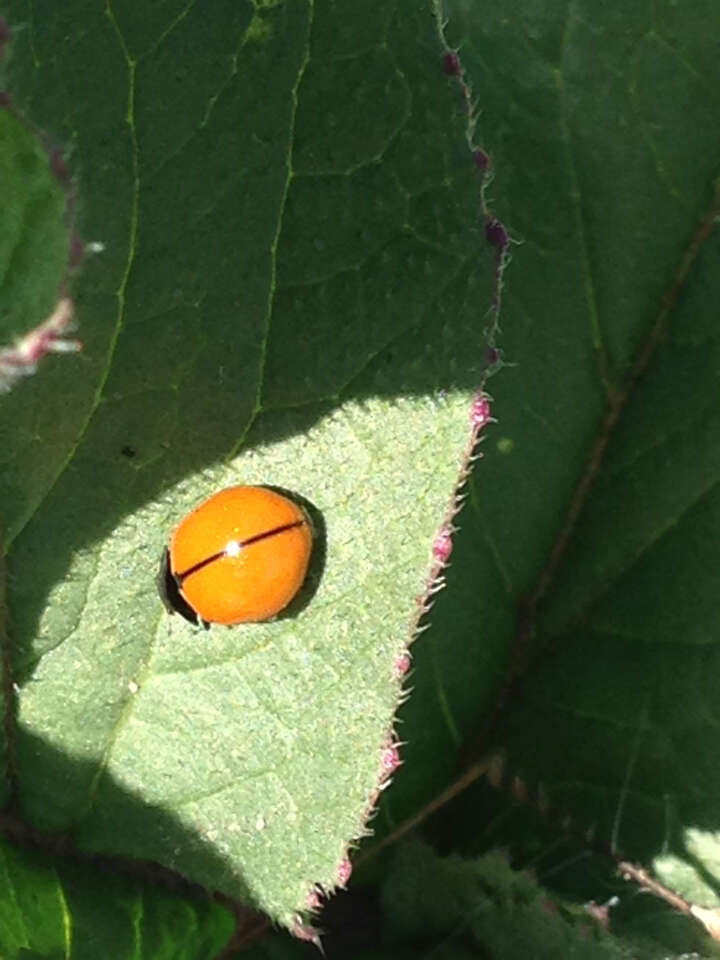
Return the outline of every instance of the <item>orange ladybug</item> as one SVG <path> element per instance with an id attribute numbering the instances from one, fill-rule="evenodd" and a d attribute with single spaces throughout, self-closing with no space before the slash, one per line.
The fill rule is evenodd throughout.
<path id="1" fill-rule="evenodd" d="M 174 531 L 163 555 L 158 581 L 163 600 L 169 612 L 178 612 L 193 623 L 231 625 L 271 619 L 286 607 L 299 591 L 306 577 L 313 545 L 313 531 L 307 514 L 296 502 L 270 488 L 259 486 L 232 486 L 213 495 L 185 517 Z"/>

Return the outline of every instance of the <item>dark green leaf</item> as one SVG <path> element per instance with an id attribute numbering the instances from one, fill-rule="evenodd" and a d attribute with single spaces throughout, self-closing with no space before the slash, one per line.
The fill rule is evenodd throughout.
<path id="1" fill-rule="evenodd" d="M 441 46 L 432 9 L 412 3 L 367 2 L 349 15 L 330 2 L 238 3 L 204 6 L 40 2 L 30 9 L 19 1 L 8 6 L 12 19 L 32 21 L 13 41 L 12 80 L 25 109 L 71 148 L 79 186 L 81 235 L 104 244 L 104 252 L 87 264 L 74 289 L 85 353 L 76 383 L 67 385 L 68 417 L 79 438 L 31 511 L 8 519 L 8 595 L 14 680 L 20 684 L 15 751 L 21 813 L 42 830 L 71 830 L 82 849 L 155 859 L 208 887 L 251 902 L 291 927 L 316 883 L 332 890 L 351 841 L 361 836 L 384 776 L 401 682 L 394 665 L 411 634 L 431 565 L 431 543 L 448 510 L 471 433 L 468 409 L 485 367 L 484 315 L 491 300 L 495 272 L 477 218 L 479 186 L 466 142 L 466 110 L 457 86 L 442 73 Z M 273 623 L 202 633 L 165 614 L 154 587 L 158 557 L 173 527 L 193 505 L 218 488 L 237 482 L 276 484 L 307 497 L 318 516 L 316 564 L 304 607 Z M 64 411 L 66 394 L 59 389 L 54 409 Z"/>
<path id="2" fill-rule="evenodd" d="M 493 701 L 503 708 L 497 724 L 470 746 L 502 750 L 507 783 L 515 780 L 530 800 L 595 831 L 596 842 L 655 867 L 672 887 L 708 907 L 717 903 L 720 784 L 717 756 L 720 592 L 719 393 L 717 178 L 720 153 L 718 15 L 716 5 L 558 3 L 485 5 L 447 0 L 448 42 L 456 47 L 479 110 L 475 139 L 492 156 L 494 177 L 489 193 L 515 243 L 505 286 L 501 321 L 508 368 L 492 387 L 498 421 L 475 473 L 445 592 L 435 608 L 432 629 L 418 652 L 418 696 L 407 707 L 408 765 L 386 803 L 395 820 L 416 808 L 457 770 L 457 747 L 475 733 Z M 436 767 L 422 767 L 419 758 L 431 749 L 443 754 Z M 514 683 L 498 683 L 509 669 Z"/>
<path id="3" fill-rule="evenodd" d="M 82 960 L 103 957 L 155 960 L 172 957 L 178 960 L 203 960 L 216 955 L 230 937 L 234 921 L 227 911 L 202 897 L 181 897 L 148 884 L 133 884 L 116 876 L 99 864 L 85 866 L 40 857 L 3 842 L 0 851 L 0 873 L 3 893 L 0 899 L 0 939 L 4 958 L 37 958 Z"/>

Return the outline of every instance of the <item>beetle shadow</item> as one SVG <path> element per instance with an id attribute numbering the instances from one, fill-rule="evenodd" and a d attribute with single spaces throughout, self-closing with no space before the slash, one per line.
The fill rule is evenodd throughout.
<path id="1" fill-rule="evenodd" d="M 205 630 L 209 629 L 210 624 L 198 617 L 195 612 L 182 595 L 179 583 L 171 572 L 169 551 L 166 546 L 162 552 L 156 580 L 157 592 L 168 614 L 172 615 L 176 613 L 188 622 L 195 626 L 202 626 Z"/>

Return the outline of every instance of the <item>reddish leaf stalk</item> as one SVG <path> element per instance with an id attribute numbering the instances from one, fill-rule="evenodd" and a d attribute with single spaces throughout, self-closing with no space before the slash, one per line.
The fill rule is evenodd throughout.
<path id="1" fill-rule="evenodd" d="M 79 351 L 82 347 L 80 341 L 69 339 L 66 335 L 73 327 L 74 310 L 72 301 L 67 297 L 62 297 L 54 310 L 44 322 L 16 341 L 14 345 L 0 349 L 0 392 L 9 392 L 21 378 L 35 373 L 39 360 L 51 353 L 67 353 Z"/>

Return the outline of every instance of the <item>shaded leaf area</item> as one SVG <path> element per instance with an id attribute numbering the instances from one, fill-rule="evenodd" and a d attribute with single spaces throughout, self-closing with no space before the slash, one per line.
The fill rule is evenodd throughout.
<path id="1" fill-rule="evenodd" d="M 0 111 L 0 169 L 6 196 L 3 205 L 0 238 L 0 317 L 3 343 L 38 322 L 50 313 L 56 302 L 59 287 L 67 266 L 69 241 L 68 230 L 63 221 L 67 197 L 51 166 L 51 159 L 39 136 L 31 130 L 8 107 Z"/>
<path id="2" fill-rule="evenodd" d="M 317 945 L 293 939 L 288 933 L 269 932 L 258 942 L 243 950 L 243 956 L 247 956 L 248 960 L 310 960 L 317 955 Z M 326 951 L 326 941 L 323 937 L 323 950 Z M 326 952 L 326 957 L 331 955 Z"/>
<path id="3" fill-rule="evenodd" d="M 582 840 L 566 832 L 559 843 L 558 830 L 526 805 L 508 809 L 507 797 L 485 785 L 477 785 L 457 799 L 434 821 L 430 832 L 434 846 L 451 847 L 462 833 L 465 855 L 437 854 L 416 838 L 384 853 L 383 876 L 377 885 L 353 885 L 328 903 L 321 917 L 323 953 L 331 960 L 352 957 L 410 958 L 430 954 L 465 957 L 584 957 L 678 958 L 717 958 L 718 946 L 696 922 L 652 896 L 641 895 L 619 877 L 608 857 L 591 855 Z M 308 946 L 279 934 L 269 934 L 246 952 L 252 958 L 311 958 Z M 512 858 L 497 851 L 509 838 L 517 852 Z M 480 805 L 485 818 L 481 821 L 476 814 Z"/>
<path id="4" fill-rule="evenodd" d="M 670 3 L 641 3 L 620 11 L 586 3 L 504 4 L 501 11 L 457 0 L 446 4 L 449 43 L 457 48 L 480 108 L 476 138 L 493 156 L 495 177 L 488 194 L 516 241 L 501 319 L 507 359 L 517 365 L 491 386 L 499 423 L 484 448 L 486 458 L 474 475 L 445 593 L 436 604 L 428 645 L 417 650 L 416 683 L 435 693 L 434 717 L 412 699 L 404 711 L 408 762 L 431 749 L 441 754 L 435 770 L 402 772 L 385 802 L 395 822 L 433 792 L 494 697 L 485 680 L 511 663 L 521 674 L 494 738 L 507 753 L 508 771 L 536 793 L 540 784 L 558 812 L 570 814 L 607 846 L 648 862 L 662 851 L 696 865 L 715 897 L 719 880 L 710 837 L 718 828 L 718 618 L 720 600 L 717 525 L 718 436 L 717 239 L 711 232 L 720 146 L 716 93 L 720 70 L 708 24 L 719 24 L 715 6 L 702 3 L 689 18 Z M 590 484 L 577 502 L 577 523 L 566 521 L 575 490 L 589 469 Z"/>
<path id="5" fill-rule="evenodd" d="M 512 869 L 534 878 L 550 899 L 596 908 L 606 915 L 609 932 L 625 946 L 643 945 L 652 957 L 692 953 L 712 957 L 720 955 L 718 944 L 711 941 L 701 924 L 666 901 L 643 890 L 619 871 L 617 860 L 607 854 L 604 843 L 595 843 L 592 833 L 562 810 L 550 810 L 538 802 L 538 798 L 525 790 L 523 782 L 510 777 L 497 789 L 485 781 L 478 781 L 448 804 L 431 821 L 427 834 L 436 849 L 469 857 L 482 857 L 491 851 L 503 850 Z M 664 873 L 655 869 L 660 879 L 672 889 L 677 883 L 671 872 L 678 867 L 668 859 Z"/>
<path id="6" fill-rule="evenodd" d="M 89 370 L 82 386 L 93 407 L 79 441 L 27 524 L 18 523 L 7 560 L 13 676 L 19 684 L 14 775 L 21 813 L 40 829 L 70 831 L 81 849 L 155 859 L 206 886 L 251 902 L 290 926 L 316 884 L 332 890 L 350 840 L 361 835 L 384 774 L 380 756 L 388 745 L 401 682 L 393 663 L 404 648 L 430 565 L 430 546 L 452 494 L 469 434 L 468 403 L 484 372 L 484 318 L 495 276 L 477 220 L 479 185 L 467 148 L 464 106 L 456 84 L 444 77 L 433 11 L 410 3 L 363 3 L 349 16 L 332 3 L 220 4 L 212 9 L 172 3 L 140 10 L 132 3 L 76 3 L 11 4 L 12 15 L 33 25 L 15 39 L 12 76 L 34 115 L 71 145 L 82 193 L 81 229 L 105 244 L 105 252 L 83 272 L 75 292 Z M 311 576 L 299 601 L 277 622 L 203 634 L 163 612 L 153 583 L 159 555 L 171 529 L 193 505 L 216 489 L 237 482 L 274 484 L 304 497 L 319 530 Z"/>
<path id="7" fill-rule="evenodd" d="M 439 857 L 427 847 L 416 841 L 399 849 L 383 889 L 383 903 L 387 917 L 387 936 L 396 946 L 421 944 L 424 951 L 442 949 L 443 956 L 462 958 L 481 957 L 508 960 L 530 956 L 544 958 L 636 958 L 656 956 L 652 944 L 624 943 L 613 937 L 581 907 L 550 899 L 530 874 L 513 871 L 502 854 L 494 853 L 475 860 L 458 856 Z"/>
<path id="8" fill-rule="evenodd" d="M 182 896 L 151 885 L 131 882 L 96 864 L 84 866 L 61 859 L 46 858 L 3 841 L 0 847 L 0 872 L 4 892 L 0 902 L 0 939 L 6 959 L 34 957 L 39 958 L 65 957 L 74 960 L 104 956 L 151 959 L 171 956 L 187 960 L 204 960 L 218 954 L 232 933 L 233 919 L 229 912 L 202 895 Z"/>
<path id="9" fill-rule="evenodd" d="M 38 132 L 9 104 L 0 107 L 0 180 L 4 196 L 0 211 L 0 348 L 6 348 L 24 334 L 39 326 L 55 309 L 67 271 L 70 246 L 71 189 L 61 157 L 52 143 Z M 13 535 L 14 527 L 26 517 L 63 463 L 78 431 L 72 417 L 59 422 L 54 405 L 58 390 L 63 389 L 68 377 L 67 361 L 43 360 L 43 376 L 37 384 L 17 383 L 15 393 L 4 396 L 4 386 L 11 383 L 10 371 L 3 370 L 0 384 L 2 407 L 0 422 L 0 525 L 3 540 Z M 6 79 L 0 71 L 0 91 L 7 91 Z M 68 408 L 75 404 L 77 397 L 68 390 Z M 32 363 L 26 363 L 25 370 L 32 373 Z"/>
<path id="10" fill-rule="evenodd" d="M 717 831 L 720 788 L 714 732 L 720 721 L 716 691 L 719 652 L 716 641 L 720 591 L 718 546 L 712 533 L 720 512 L 716 491 L 720 452 L 714 433 L 718 341 L 713 331 L 715 309 L 707 294 L 717 275 L 719 244 L 714 238 L 702 255 L 673 314 L 664 344 L 629 402 L 540 619 L 540 639 L 552 650 L 522 694 L 512 718 L 511 744 L 526 740 L 523 729 L 529 715 L 540 718 L 548 740 L 527 773 L 544 781 L 554 797 L 554 781 L 565 778 L 571 763 L 574 784 L 559 791 L 580 817 L 601 827 L 618 850 L 647 858 L 660 851 L 684 854 L 689 830 Z M 716 856 L 710 855 L 707 866 L 714 876 Z"/>

